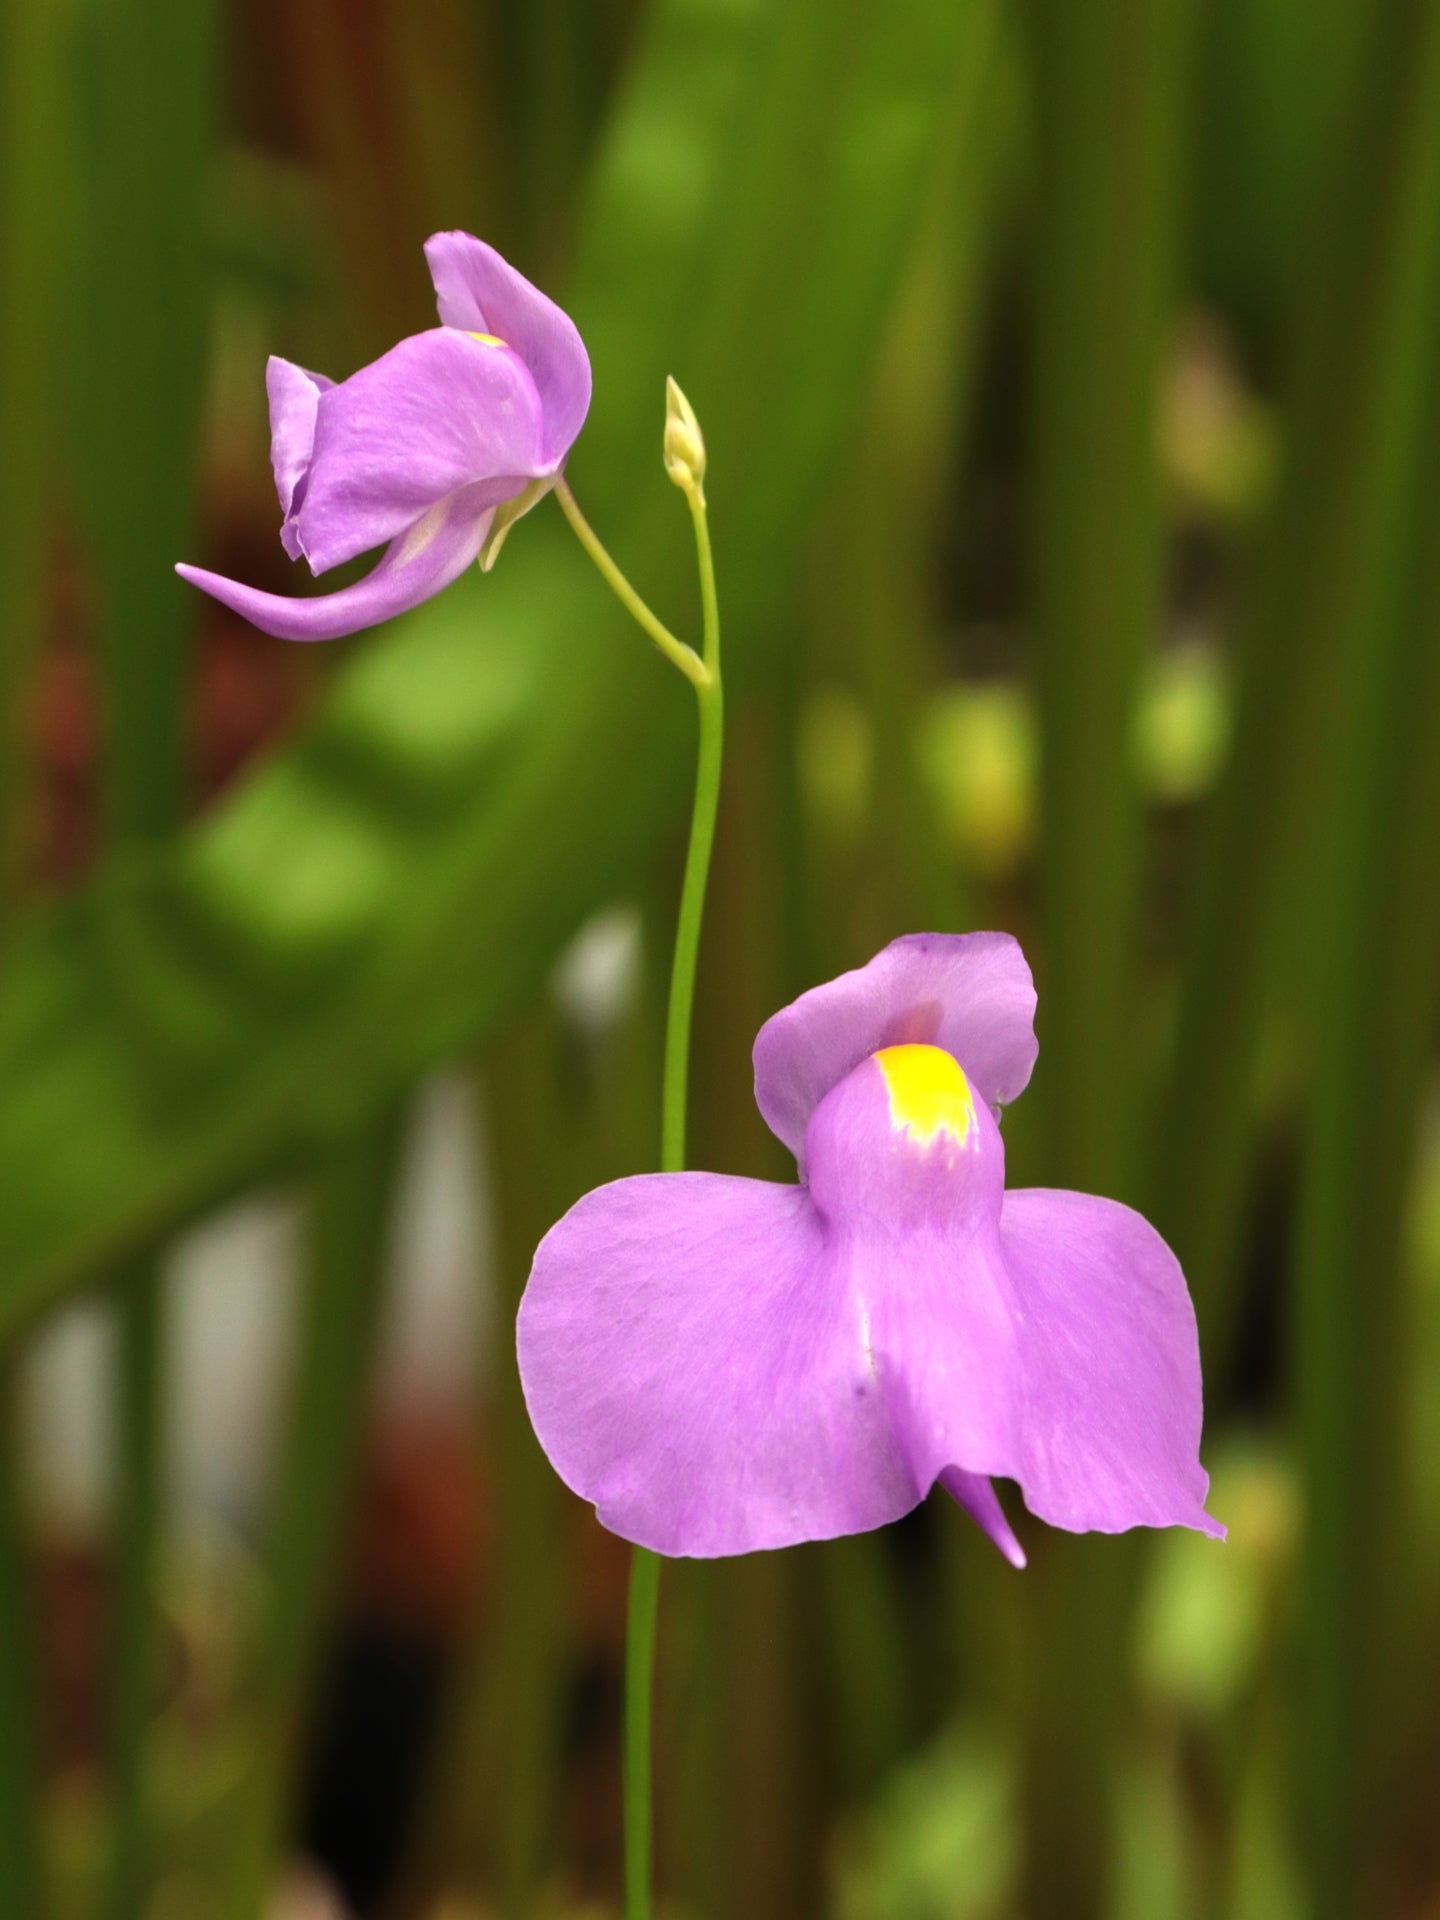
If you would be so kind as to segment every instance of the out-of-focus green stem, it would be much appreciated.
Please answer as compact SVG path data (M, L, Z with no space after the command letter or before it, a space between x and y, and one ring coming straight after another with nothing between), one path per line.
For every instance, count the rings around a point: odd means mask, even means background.
M0 1361L0 1860L4 1866L4 1891L16 1915L41 1912L38 1857L39 1810L35 1764L33 1628L25 1556L24 1502L16 1421L14 1364L9 1358Z
M46 0L15 0L0 18L0 232L5 235L6 289L0 308L0 417L5 423L5 458L0 467L0 604L6 611L0 638L0 923L9 918L23 878L26 822L30 815L29 704L24 692L38 652L53 444L52 375L56 354L59 258L54 199L65 156L66 132L63 108L64 12Z
M1404 76L1395 171L1405 185L1405 224L1417 248L1411 294L1425 323L1423 386L1414 432L1425 449L1418 487L1421 505L1400 520L1396 596L1384 622L1367 628L1348 734L1331 772L1347 801L1313 937L1328 961L1317 1013L1318 1060L1300 1208L1295 1368L1306 1488L1302 1591L1303 1737L1298 1743L1310 1912L1318 1920L1343 1920L1381 1910L1391 1897L1378 1879L1394 1795L1404 1776L1402 1690L1414 1683L1396 1646L1397 1595L1405 1590L1403 1222L1440 995L1440 896L1433 859L1440 828L1440 351L1440 12L1417 7L1397 77Z
M56 365L59 273L63 242L53 208L67 153L64 82L66 39L64 11L49 0L14 0L0 14L0 234L4 235L6 286L0 305L0 421L4 422L5 458L0 464L0 811L0 939L7 933L24 885L34 788L27 693L40 645L54 440L52 371ZM23 1450L16 1417L18 1359L0 1355L0 1852L7 1900L17 1914L41 1911L38 1847L40 1816L32 1693L36 1664L27 1586Z
M146 1779L149 1724L158 1684L160 1629L159 1573L163 1536L165 1306L163 1277L153 1262L145 1261L121 1277L127 1293L118 1315L118 1457L113 1525L115 1581L112 1599L111 1739L113 1845L109 1897L112 1920L128 1920L145 1907L152 1870L151 1822Z
M857 457L846 467L837 502L843 556L828 569L836 607L826 626L831 634L857 630L857 663L874 737L871 844L882 873L879 921L869 943L878 948L901 926L946 928L974 923L945 859L938 811L919 762L925 700L938 683L941 648L937 561L945 546L941 525L953 510L955 464L964 451L973 408L987 264L1014 174L1018 90L1014 33L1001 34L1000 9L989 0L965 8L968 23L938 144L934 176L918 244L884 333Z
M1130 745L1140 673L1158 637L1162 611L1163 493L1157 446L1159 384L1171 310L1193 7L1121 0L1098 11L1064 5L1037 9L1033 31L1040 180L1035 305L1035 644L1043 733L1044 1079L1052 1177L1113 1196L1128 1181L1135 1039L1135 931L1142 808Z
M1208 1373L1224 1368L1235 1339L1242 1269L1236 1255L1254 1155L1256 1060L1267 1001L1277 994L1288 1010L1306 1004L1313 974L1312 897L1330 886L1325 871L1346 789L1336 777L1336 751L1358 698L1358 680L1389 618L1400 570L1396 544L1412 510L1426 425L1423 393L1438 318L1429 283L1435 242L1426 182L1426 136L1440 112L1431 72L1415 50L1426 8L1348 9L1350 93L1334 148L1313 192L1309 254L1296 308L1284 475L1241 646L1234 744L1206 826L1179 1002L1180 1018L1151 1196L1157 1223L1173 1242L1192 1283Z
M677 1171L684 1168L689 1054L698 950L719 799L723 740L723 697L720 664L720 629L712 553L703 494L698 486L687 489L697 545L704 623L703 680L694 680L700 717L696 787L671 974L662 1093L662 1171ZM627 1629L624 1746L626 1920L648 1920L651 1913L652 1823L651 1742L655 1635L662 1559L659 1555L637 1546L632 1561Z
M347 1521L384 1297L390 1215L400 1136L399 1122L392 1116L376 1124L317 1178L312 1196L295 1369L289 1392L286 1429L276 1466L269 1549L269 1597L257 1659L247 1776L231 1837L225 1910L227 1920L259 1920L270 1897L294 1778L308 1682Z
M508 1037L490 1061L487 1143L497 1200L499 1285L486 1345L499 1357L485 1394L483 1445L494 1462L492 1501L495 1545L493 1587L484 1607L489 1629L479 1637L468 1724L461 1729L460 1785L470 1803L455 1809L463 1838L483 1819L482 1837L504 1920L530 1920L553 1859L554 1818L565 1733L566 1692L571 1672L565 1603L555 1572L560 1545L560 1488L531 1428L517 1371L512 1359L515 1317L536 1242L573 1194L571 1157L565 1150L572 1115L562 1111L553 1007Z
M1136 1073L1136 925L1143 812L1129 744L1139 675L1160 629L1164 543L1156 410L1172 297L1195 6L1116 0L1098 9L1069 4L1031 10L1038 168L1035 297L1034 633L1043 737L1042 985L1047 1180L1119 1198L1129 1191ZM1025 1746L1026 1912L1096 1920L1105 1908L1113 1850L1112 1761L1123 1615L1117 1603L1125 1556L1113 1545L1056 1540L1035 1560L1032 1601L1047 1617Z
M69 353L67 370L85 426L69 451L98 588L97 660L105 749L101 771L106 822L115 846L131 849L166 837L183 815L186 796L187 661L193 608L170 571L187 544L194 511L193 473L207 344L207 260L193 242L206 208L217 15L215 0L153 0L145 8L91 7L74 10L84 111L75 117L84 159L84 192L76 195L77 312L104 311L107 323ZM159 1668L158 1566L163 1534L164 1292L151 1248L118 1274L117 1442L114 1546L115 1586L110 1678L113 1838L109 1903L116 1920L133 1920L148 1904L155 1841L145 1800L145 1754Z

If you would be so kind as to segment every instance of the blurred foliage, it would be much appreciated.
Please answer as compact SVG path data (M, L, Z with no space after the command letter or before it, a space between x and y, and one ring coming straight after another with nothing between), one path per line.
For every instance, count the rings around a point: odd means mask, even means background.
M1230 1542L1038 1539L1020 1580L939 1503L885 1534L730 1566L676 1568L662 1650L660 1873L673 1915L854 1920L1408 1920L1440 1902L1433 1810L1440 1791L1440 1150L1435 1119L1440 827L1440 26L1423 0L1009 7L996 0L290 0L244 8L13 0L0 25L0 848L0 1829L7 1914L34 1873L55 1915L248 1917L318 1833L346 1660L396 1644L432 1761L399 1775L400 1735L360 1741L384 1786L387 1913L570 1916L614 1910L616 1679L624 1559L556 1485L527 1432L507 1332L535 1238L583 1188L654 1160L659 1007L690 751L689 705L543 506L479 575L388 629L324 651L286 651L181 589L170 562L191 556L282 590L262 393L268 351L341 374L429 318L420 241L445 224L481 231L573 312L593 356L596 401L569 472L595 527L677 632L696 629L684 525L659 463L665 373L679 377L703 421L735 714L696 1032L695 1158L785 1178L750 1102L749 1042L776 1005L909 927L1011 927L1040 976L1041 1067L1005 1126L1012 1177L1093 1186L1143 1203L1182 1254L1202 1322L1214 1501ZM274 1471L258 1534L200 1577L166 1489L168 1324L155 1266L178 1230L234 1196L277 1182L305 1195L310 1226ZM407 1501L449 1500L443 1524L377 1505L362 1434L379 1352L402 1121L423 1074L449 1063L482 1091L474 1183L494 1211L486 1355L464 1471L415 1455ZM114 1297L130 1326L114 1542L88 1542L80 1652L65 1653L53 1534L8 1412L44 1316L82 1294ZM94 1675L104 1619L120 1621L108 1746Z

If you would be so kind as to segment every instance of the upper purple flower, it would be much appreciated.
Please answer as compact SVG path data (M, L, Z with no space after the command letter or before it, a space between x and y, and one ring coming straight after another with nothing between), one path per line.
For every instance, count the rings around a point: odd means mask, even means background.
M273 635L296 640L327 639L358 631L414 606L447 586L478 556L488 566L510 524L554 484L588 411L592 383L586 350L571 319L487 245L462 231L433 235L425 245L442 326L406 339L339 385L273 356L267 366L274 474L284 518L280 537L291 559L305 558L316 575L383 543L388 550L364 580L329 595L304 600L269 594L183 563L176 572Z
M991 1485L991 1475L1014 1479L1037 1517L1072 1532L1180 1524L1223 1538L1204 1506L1209 1480L1200 1465L1201 1381L1194 1314L1176 1258L1141 1216L1113 1201L1046 1189L1004 1191L1004 1151L992 1107L1022 1092L1036 1057L1033 983L1018 943L1005 934L906 936L861 968L804 995L763 1027L754 1048L757 1103L770 1126L801 1159L802 1184L792 1186L693 1172L624 1178L587 1194L547 1235L537 1253L518 1319L519 1366L531 1419L556 1472L618 1533L667 1555L719 1556L862 1531L901 1517L939 1481L1018 1567L1025 1559Z

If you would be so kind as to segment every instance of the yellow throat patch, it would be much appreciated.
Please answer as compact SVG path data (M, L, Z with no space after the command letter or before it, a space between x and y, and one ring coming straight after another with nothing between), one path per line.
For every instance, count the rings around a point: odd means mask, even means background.
M977 1124L972 1093L965 1075L955 1058L941 1048L922 1044L904 1044L881 1049L872 1056L885 1075L892 1129L906 1132L918 1145L929 1146L942 1132L962 1144Z
M508 344L500 338L491 334L475 332L470 332L469 337L481 344L499 347L504 347Z

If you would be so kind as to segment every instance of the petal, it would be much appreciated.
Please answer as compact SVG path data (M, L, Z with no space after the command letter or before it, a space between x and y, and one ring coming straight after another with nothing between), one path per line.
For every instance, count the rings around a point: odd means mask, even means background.
M315 431L319 395L334 385L326 376L314 374L274 355L267 361L266 378L272 438L271 457L277 491L286 523L281 537L292 560L301 557L291 516L311 461Z
M175 567L180 576L230 607L267 633L290 640L323 640L339 637L374 625L421 603L451 583L478 556L496 510L483 499L484 487L463 489L435 506L395 540L373 570L353 586L309 598L295 598L263 592L227 578L183 563Z
M543 451L546 464L559 465L578 434L587 414L591 395L591 370L585 347L571 319L490 247L467 233L455 231L434 234L424 245L441 321L447 327L494 334L512 346L528 366L540 396L544 414Z
M296 524L300 547L316 574L389 540L460 487L488 482L490 506L515 495L542 469L539 397L519 355L450 329L438 328L407 339L318 399L312 461Z
M864 1295L853 1285L848 1254L828 1241L804 1189L698 1173L624 1179L586 1195L547 1235L537 1253L517 1323L519 1365L531 1421L556 1471L619 1534L666 1554L707 1558L865 1530L899 1517L922 1497L896 1446L867 1344Z
M1034 1033L1035 992L1030 971L1017 942L1009 934L983 932L964 935L922 934L898 938L866 965L806 993L765 1023L754 1046L755 1098L770 1129L801 1159L806 1123L818 1101L866 1056L888 1046L916 1041L947 1049L960 1062L977 1096L991 1107L1014 1099L1026 1086L1038 1051Z
M1026 1562L987 1476L1009 1470L1016 1451L1015 1422L1019 1343L1012 1288L998 1252L1005 1151L990 1108L973 1100L958 1062L942 1049L902 1047L865 1060L821 1100L809 1122L805 1143L811 1200L836 1245L831 1267L843 1264L861 1307L867 1350L914 1484L926 1489L938 1480L1017 1568Z
M1179 1264L1161 1237L1141 1216L1118 1203L1071 1192L1035 1189L1005 1194L999 1244L1023 1321L1022 1404L1017 1429L1022 1448L1012 1469L1031 1511L1050 1524L1074 1531L1119 1531L1138 1525L1185 1525L1219 1538L1225 1529L1202 1510L1209 1483L1198 1456L1202 1419L1201 1376L1195 1318Z

